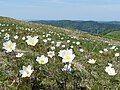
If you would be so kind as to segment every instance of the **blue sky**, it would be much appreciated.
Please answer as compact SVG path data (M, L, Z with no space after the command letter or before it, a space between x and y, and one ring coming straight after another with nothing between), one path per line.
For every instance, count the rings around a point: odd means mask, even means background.
M79 20L89 20L106 21L120 21L120 0L0 0L0 16L4 16L11 17L18 19L23 19L28 20L26 19L37 20L58 20L62 19Z

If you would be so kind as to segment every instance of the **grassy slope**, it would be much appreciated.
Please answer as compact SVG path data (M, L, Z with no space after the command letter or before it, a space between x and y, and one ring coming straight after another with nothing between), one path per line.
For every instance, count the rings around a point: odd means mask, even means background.
M120 42L120 31L115 31L111 32L105 35L105 37L110 39L119 40Z
M19 71L23 65L25 65L32 64L34 68L39 69L41 66L42 70L37 71L37 69L31 77L35 77L39 80L34 84L36 85L40 88L47 90L49 88L53 89L54 88L60 88L59 85L61 85L62 80L66 78L67 78L67 88L69 89L75 87L72 85L77 84L76 88L81 88L83 87L92 88L92 90L100 90L97 88L103 88L105 87L114 89L120 87L119 82L120 84L120 71L119 73L120 66L119 58L115 58L114 55L116 52L120 52L119 41L110 40L108 39L97 36L93 36L87 33L83 33L56 27L46 25L29 23L12 19L0 17L0 23L5 24L2 26L0 26L0 30L4 30L6 31L1 33L0 40L1 41L0 46L1 52L0 57L1 55L0 64L1 64L0 71L0 83L1 89L5 89L5 88L14 90L14 89L18 88L21 90L30 90L31 87L29 79L24 79L20 78ZM43 54L47 56L47 52L49 51L51 46L55 46L55 44L51 44L49 40L49 42L45 44L42 40L47 38L48 37L43 37L43 35L50 34L49 38L56 42L55 43L59 41L62 41L62 45L66 45L65 49L70 48L71 45L75 47L73 49L76 56L76 57L72 65L74 72L70 73L64 73L60 71L64 64L61 63L61 58L57 57L59 50L63 49L60 45L60 47L55 49L55 52L56 56L52 59L50 59L48 64L42 66L35 63L35 60L36 56L41 55ZM17 43L17 49L14 53L6 54L2 52L2 48L3 38L5 34L5 33L9 33L10 35L11 40ZM39 36L39 43L34 47L28 46L25 41L24 42L21 38L28 35L34 36L37 35ZM110 77L104 70L108 62L110 62L113 64L115 69L117 69L117 73L118 73L115 77ZM95 65L91 65L87 63L87 62L89 58L93 58L98 61ZM15 58L15 52L16 54L18 49L20 53L21 52L24 52L24 56L21 58ZM108 49L114 44L118 47L118 51L110 50ZM99 54L99 50L104 50L102 49L106 48L110 51L102 54ZM80 47L84 49L84 52L82 53L78 50ZM16 41L13 37L16 35L20 36L19 37ZM76 42L79 41L81 45L77 45L72 42ZM72 41L69 43L65 42L68 40ZM65 39L61 40L62 36ZM72 38L75 36L77 38ZM28 28L27 30L25 29Z

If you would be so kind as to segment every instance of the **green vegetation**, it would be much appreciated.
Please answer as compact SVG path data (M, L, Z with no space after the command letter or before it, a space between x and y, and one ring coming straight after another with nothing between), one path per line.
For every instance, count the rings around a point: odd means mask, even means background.
M29 22L40 23L50 25L51 25L64 28L77 30L87 32L91 34L106 34L112 31L120 31L120 23L119 25L120 22L104 22L90 21L81 21L77 20L79 21L64 20L55 21L53 20L48 21L42 20L38 20L40 21L31 21Z
M1 40L0 47L0 66L1 64L0 71L0 90L120 90L120 56L118 55L120 52L120 42L108 39L98 36L94 36L87 33L74 31L75 30L70 30L52 26L51 25L47 25L31 23L26 22L13 19L10 18L0 17L0 42ZM75 57L71 63L71 66L69 70L68 67L64 68L64 66L70 64L70 62L64 63L62 61L62 57L58 56L60 50L67 50L72 49L73 53ZM3 43L4 43L9 40L8 39L8 34L10 35L9 38L11 41L16 43L16 49L11 52L7 53L5 49L3 49ZM34 70L29 77L22 77L21 73L20 72L23 68L23 66L29 66L27 65L31 65L33 70ZM27 38L27 36L38 36L38 41L35 46L31 46L26 42ZM37 57L43 55L47 57L48 57L48 61L46 64L39 64L36 60ZM51 58L49 57L47 53L50 51L54 51L56 55ZM23 53L23 57L17 57L15 56L19 53ZM111 71L111 73L109 73L104 70L108 67L109 68L109 72ZM33 39L28 43L35 43ZM57 42L61 42L61 44L57 47ZM109 64L110 62L113 66L111 68ZM71 57L66 55L67 59ZM13 47L8 45L10 49ZM89 62L92 58L93 62ZM18 38L14 37L18 35ZM67 70L63 70L63 68L65 69ZM24 37L25 39L22 38ZM29 73L28 71L27 74Z
M114 39L115 40L119 40L120 42L120 31L114 31L109 33L108 33L104 36L107 38Z

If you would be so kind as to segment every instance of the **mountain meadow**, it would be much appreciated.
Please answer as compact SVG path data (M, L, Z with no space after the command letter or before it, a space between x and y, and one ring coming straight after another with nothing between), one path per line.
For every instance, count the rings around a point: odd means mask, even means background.
M0 42L1 40L0 47L0 90L120 90L120 22L108 22L86 21L79 21L64 20L56 21L52 20L48 21L41 20L35 21L23 21L1 16L0 19Z

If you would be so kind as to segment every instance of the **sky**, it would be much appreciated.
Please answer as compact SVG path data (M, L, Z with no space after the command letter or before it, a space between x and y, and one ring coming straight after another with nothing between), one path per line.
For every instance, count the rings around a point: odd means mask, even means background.
M10 17L18 19L27 20L64 20L87 20L104 21L120 21L120 0L0 0L0 16Z

